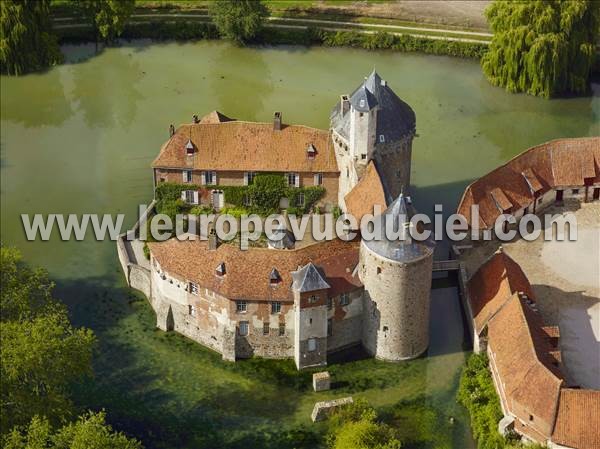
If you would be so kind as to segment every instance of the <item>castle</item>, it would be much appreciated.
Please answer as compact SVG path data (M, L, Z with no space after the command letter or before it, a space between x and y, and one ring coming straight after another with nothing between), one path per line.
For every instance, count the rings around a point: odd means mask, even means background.
M175 239L148 244L151 255L149 299L156 313L158 327L166 331L176 331L220 353L226 361L252 357L293 358L298 368L326 365L328 353L359 344L378 359L394 361L416 358L427 350L433 243L413 241L406 231L406 223L412 212L411 198L404 194L409 188L412 141L415 134L415 114L374 70L351 95L342 95L332 112L330 131L282 123L282 113L276 112L272 124L233 120L216 111L170 131L170 136L152 165L155 185L162 183L190 184L181 190L181 198L190 204L208 205L218 210L228 203L225 186L246 186L263 172L280 174L291 187L322 186L326 191L316 206L327 213L337 207L359 218L380 206L384 209L377 226L392 220L396 229L403 229L407 238L401 240L355 241L334 240L297 247L292 244L242 250L233 244L219 243L213 235L208 240L182 241ZM299 194L295 201L305 201Z

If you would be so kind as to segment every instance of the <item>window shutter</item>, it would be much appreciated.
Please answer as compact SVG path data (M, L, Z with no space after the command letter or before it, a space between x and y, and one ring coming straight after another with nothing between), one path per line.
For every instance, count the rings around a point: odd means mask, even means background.
M300 177L299 173L296 173L295 178L295 187L300 187Z
M184 189L181 193L181 199L184 201L186 201L186 192Z
M207 172L203 171L201 173L201 184L204 185L206 184L206 173Z
M187 181L187 171L183 170L185 171L182 171L183 182L186 183Z
M199 203L198 199L199 199L198 191L193 191L193 204L197 204Z
M216 185L218 184L217 177L217 173L218 172L214 171L212 173L212 179L213 177L212 182L215 186Z
M248 172L244 172L244 185L249 185L249 174Z

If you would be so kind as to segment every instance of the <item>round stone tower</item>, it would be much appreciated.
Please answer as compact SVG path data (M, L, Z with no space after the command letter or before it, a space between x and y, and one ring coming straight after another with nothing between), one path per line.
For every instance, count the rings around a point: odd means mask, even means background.
M365 290L365 302L363 326L363 344L367 351L377 358L392 361L397 361L416 358L426 350L429 344L429 316L433 253L433 244L431 240L421 242L412 239L409 230L409 222L412 215L412 209L408 198L401 194L377 220L376 227L381 231L382 239L362 240L360 248L359 275Z

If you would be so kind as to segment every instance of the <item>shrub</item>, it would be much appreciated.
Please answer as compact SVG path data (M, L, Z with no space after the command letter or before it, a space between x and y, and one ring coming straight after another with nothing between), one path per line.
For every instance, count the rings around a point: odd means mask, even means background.
M503 417L500 405L499 399L496 393L491 374L488 367L488 359L485 353L471 355L467 361L461 376L457 399L469 411L473 434L478 443L478 449L497 449L505 447L506 440L497 430L498 421Z

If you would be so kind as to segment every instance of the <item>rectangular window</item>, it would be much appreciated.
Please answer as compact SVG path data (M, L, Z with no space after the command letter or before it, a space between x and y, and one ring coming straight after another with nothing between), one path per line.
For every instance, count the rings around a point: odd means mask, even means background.
M183 173L183 182L186 183L191 183L192 181L192 171L188 170L184 170Z
M579 194L579 189L572 189L572 194L577 195L575 194Z
M367 155L363 153L362 155L361 153L361 159L364 160L367 158Z
M191 282L189 282L188 286L188 290L191 294L198 295L199 293L199 291L198 284Z
M193 190L183 190L181 194L181 199L184 201L189 204L198 204L199 199L198 192Z
M314 185L318 186L323 184L323 177L322 173L315 173L314 176Z
M284 336L285 334L285 323L280 323L279 326L279 336Z
M271 312L272 314L276 314L281 312L281 302L275 301L277 302L271 302Z
M304 207L305 205L305 197L304 193L299 193L296 198L296 206L300 207Z
M340 306L347 306L350 302L350 297L349 293L342 293L340 296Z
M263 335L269 335L270 331L270 324L268 322L263 324Z
M309 303L316 303L318 300L318 296L314 295L311 295L309 298Z
M240 321L238 330L240 336L247 336L249 332L249 326L248 321Z
M254 181L256 174L256 172L245 172L244 175L244 184L247 185L252 185Z
M196 316L196 310L194 306L193 305L189 305L188 308L189 309L188 311L189 315L194 316Z
M328 319L327 322L327 334L328 336L332 336L333 334L333 321L332 319Z
M287 173L287 178L288 186L297 187L301 186L300 185L300 178L298 173Z
M202 172L202 184L207 185L216 185L217 183L217 179L216 181L217 176L215 171L206 171Z
M308 351L311 352L315 351L316 349L316 339L312 338L308 339Z
M239 313L243 313L247 312L247 302L245 301L236 301L236 311Z
M328 310L331 310L333 307L333 299L330 297L328 297L327 300L327 306Z

